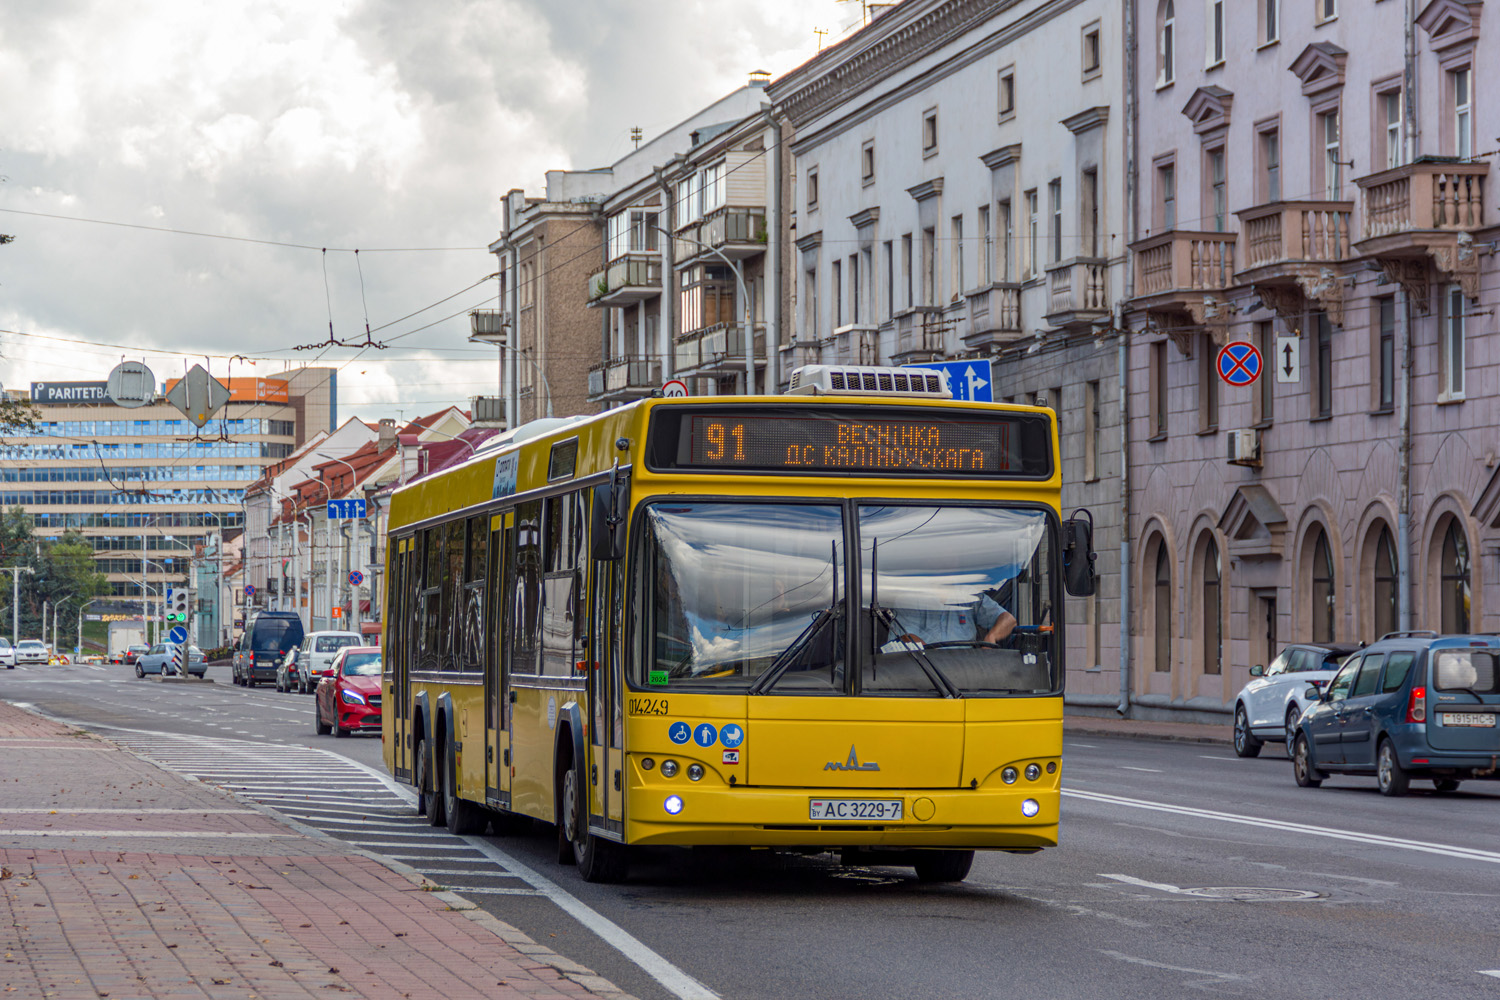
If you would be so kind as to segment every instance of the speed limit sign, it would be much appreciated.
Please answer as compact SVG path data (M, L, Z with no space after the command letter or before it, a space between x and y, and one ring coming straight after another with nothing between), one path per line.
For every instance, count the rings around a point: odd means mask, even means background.
M662 389L662 395L669 398L684 397L689 396L687 384L683 381L678 379L673 379L664 383Z

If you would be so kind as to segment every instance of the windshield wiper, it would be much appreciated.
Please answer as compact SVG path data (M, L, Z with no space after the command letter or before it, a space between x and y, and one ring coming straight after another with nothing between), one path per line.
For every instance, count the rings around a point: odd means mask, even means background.
M882 608L878 602L878 538L872 538L870 609L872 618L871 635L871 669L873 678L875 669L875 657L879 652L874 625L876 621L884 625L889 639L909 634L896 617L894 610ZM959 692L949 680L930 660L922 651L923 648L901 641L902 651L907 652L916 661L932 683L949 697L960 697Z
M837 543L831 542L830 565L832 569L832 596L830 606L820 610L802 631L771 663L766 670L747 691L748 695L764 694L774 685L803 651L811 645L812 641L828 623L843 616L843 608L839 598L837 583L838 578Z

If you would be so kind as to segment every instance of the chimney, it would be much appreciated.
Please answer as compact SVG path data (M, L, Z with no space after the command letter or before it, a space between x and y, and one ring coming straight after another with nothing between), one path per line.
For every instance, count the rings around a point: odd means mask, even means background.
M388 450L396 444L396 428L394 419L390 418L379 419L378 427L377 451L382 453Z
M749 77L748 86L754 88L765 88L769 83L771 76L770 71L760 70L756 70L749 73Z

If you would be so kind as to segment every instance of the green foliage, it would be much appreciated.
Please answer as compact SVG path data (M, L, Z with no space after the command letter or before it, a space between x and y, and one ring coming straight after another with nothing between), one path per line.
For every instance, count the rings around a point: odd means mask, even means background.
M29 568L31 572L20 571L18 585L0 575L0 601L5 607L5 616L0 621L0 634L9 633L11 595L18 594L20 632L12 640L41 637L43 607L45 603L50 618L52 608L61 606L57 621L60 629L64 622L76 625L76 615L87 601L111 591L107 577L96 570L92 546L74 529L57 538L43 538L35 535L32 517L18 505L0 514L0 566Z
M10 434L20 431L35 431L42 414L30 401L24 400L2 399L0 403L0 433Z

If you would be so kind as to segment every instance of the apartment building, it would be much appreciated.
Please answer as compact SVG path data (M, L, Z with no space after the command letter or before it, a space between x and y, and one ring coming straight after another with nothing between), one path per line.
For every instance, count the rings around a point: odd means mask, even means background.
M1129 573L1140 600L1133 619L1134 701L1147 706L1225 711L1254 663L1267 663L1283 643L1299 640L1373 640L1392 629L1492 630L1500 624L1500 602L1482 554L1495 552L1500 526L1494 314L1496 215L1486 198L1500 113L1477 97L1500 40L1481 31L1479 2L1134 0L1141 38L1132 86L1139 102L1132 252L1136 283L1127 310L1129 349L1130 532L1139 541ZM1257 346L1265 369L1253 386L1224 385L1216 369L1219 351L1231 341Z
M1125 288L1126 213L1122 99L1125 77L1121 5L1050 0L906 0L768 87L776 112L789 126L792 182L784 205L790 215L792 306L781 343L783 372L808 363L889 364L969 359L988 372L994 400L1045 404L1057 410L1062 431L1065 505L1093 511L1101 581L1096 597L1068 600L1068 691L1070 703L1113 709L1123 697L1120 643L1121 449L1119 409L1123 344L1116 319Z

